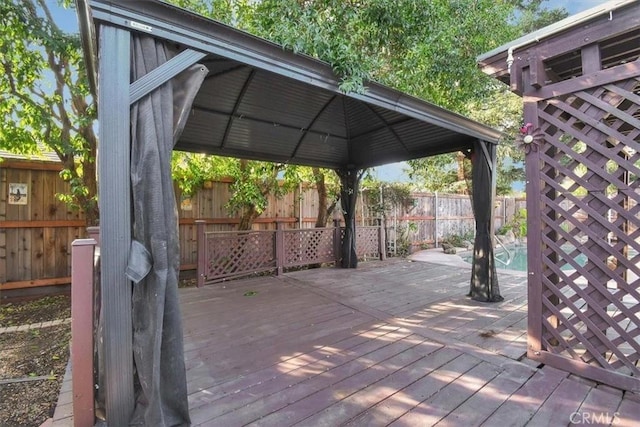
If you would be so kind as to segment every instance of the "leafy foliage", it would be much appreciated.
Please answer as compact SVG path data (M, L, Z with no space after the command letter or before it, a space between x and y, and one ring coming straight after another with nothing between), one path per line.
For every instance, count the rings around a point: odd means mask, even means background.
M174 179L183 192L190 195L194 194L207 181L230 177L233 181L230 187L231 196L226 206L227 210L233 214L238 214L242 217L239 229L244 230L250 229L253 222L267 207L267 201L270 194L280 197L292 190L301 180L300 167L278 163L273 163L182 152L175 151L172 160L172 170Z
M522 34L526 34L561 20L568 16L568 12L563 7L550 9L546 8L544 5L548 0L521 0L516 2L516 7L520 14L516 25Z
M56 152L63 165L62 178L71 183L72 194L60 195L64 200L84 210L89 224L97 223L96 183L95 176L96 137L93 127L95 108L92 102L87 80L82 72L83 64L78 34L66 34L56 24L49 9L49 2L42 0L7 0L0 3L0 96L0 148L17 153L36 153L44 150Z
M396 207L402 208L404 211L408 211L413 205L414 201L412 194L412 189L409 184L401 183L385 183L367 176L363 181L362 188L365 193L368 200L367 206L372 207L375 214L379 216L386 216L386 213Z
M509 231L513 232L516 238L525 238L527 235L527 212L525 208L522 208L516 211L511 221L503 226L500 230L498 230L497 234L505 234Z
M408 161L410 167L409 176L418 190L424 190L434 192L456 192L454 189L459 187L464 181L458 180L458 173L456 165L455 153L434 156L426 158L412 160Z
M503 137L498 148L498 160L497 195L511 194L513 182L524 180L523 153L515 148L515 137L522 122L522 100L510 92L506 86L485 79L477 80L478 88L469 87L470 93L460 100L464 103L450 106L473 119L502 131ZM431 191L438 191L464 193L468 192L464 177L469 169L464 167L465 163L460 161L459 155L452 153L433 157L409 161L410 177L420 183L421 188ZM567 12L562 8L544 9L545 0L519 0L511 2L512 12L512 19L504 21L488 31L501 37L509 36L503 42L530 32L567 17ZM488 49L474 51L473 58ZM466 78L474 77L471 72ZM455 63L455 58L451 59Z

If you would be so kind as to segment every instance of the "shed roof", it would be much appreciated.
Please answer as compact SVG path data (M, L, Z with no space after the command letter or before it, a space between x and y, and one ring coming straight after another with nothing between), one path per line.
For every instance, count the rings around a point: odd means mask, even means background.
M176 43L182 48L188 48L208 54L200 62L210 70L196 98L187 125L175 149L238 157L337 168L352 167L363 168L470 148L476 139L497 143L500 132L455 113L377 83L367 82L365 94L346 93L339 91L339 79L327 63L286 50L276 44L157 0L141 2L117 2L97 0L90 2L95 23L105 22L154 35ZM85 14L80 26L93 27L89 14Z
M510 55L517 56L518 52L525 52L529 49L552 39L561 40L544 52L546 67L552 70L559 80L567 80L581 75L581 67L578 48L591 44L596 40L600 41L600 53L605 67L615 66L623 62L636 60L640 54L640 37L637 30L631 35L627 29L640 26L639 0L612 0L569 17L509 42L477 57L477 61L484 72L505 83L509 84L511 73L508 60Z
M0 150L0 159L13 160L17 160L36 161L43 162L60 163L60 159L56 153L46 149L45 147L40 147L41 151L31 154L15 153L8 151L4 150Z

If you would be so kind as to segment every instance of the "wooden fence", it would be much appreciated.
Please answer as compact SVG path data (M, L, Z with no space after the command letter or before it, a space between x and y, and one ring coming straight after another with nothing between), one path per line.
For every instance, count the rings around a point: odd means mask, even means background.
M0 163L0 290L70 283L71 269L71 244L74 240L85 236L85 223L83 215L68 208L65 203L56 198L55 193L65 194L70 192L69 185L60 179L59 174L61 167L58 163L42 162L8 161Z
M0 290L71 283L71 244L75 239L87 237L83 213L70 210L55 194L69 194L69 186L59 176L60 167L59 163L7 160L0 164ZM413 204L407 208L393 207L385 212L384 223L392 254L401 238L410 243L410 251L425 245L433 245L450 235L459 235L473 232L474 224L472 208L468 196L416 193ZM208 231L231 231L236 229L239 220L228 213L225 205L230 196L230 179L209 184L190 198L183 197L180 190L175 189L179 210L179 226L182 269L195 270L197 261L197 229L195 221L199 219L206 221ZM253 230L275 230L277 222L285 229L314 228L319 204L316 188L301 186L280 199L271 198L266 210L254 224ZM374 201L370 201L365 190L360 200L356 216L358 225L373 226L378 224L379 208ZM525 202L509 198L499 198L495 212L496 228L510 221L516 211ZM23 188L20 201L10 200L10 189Z

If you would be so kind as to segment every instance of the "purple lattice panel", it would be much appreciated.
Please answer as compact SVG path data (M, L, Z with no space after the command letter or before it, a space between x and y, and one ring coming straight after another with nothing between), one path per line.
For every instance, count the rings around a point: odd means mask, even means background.
M213 232L207 233L206 251L207 255L207 267L205 271L206 281L215 280L276 269L275 244L275 231L248 231L246 232Z
M379 257L379 227L356 227L356 253L359 258L375 258Z
M544 350L608 370L636 377L640 376L640 259L640 133L638 117L640 110L640 98L637 94L640 84L636 78L614 84L588 89L542 102L538 105L538 118L545 139L540 145L540 195L541 203L540 228L542 247L542 346Z
M283 231L284 237L284 267L289 267L314 264L335 261L334 246L333 242L334 236L334 228L316 228L314 229L290 230Z

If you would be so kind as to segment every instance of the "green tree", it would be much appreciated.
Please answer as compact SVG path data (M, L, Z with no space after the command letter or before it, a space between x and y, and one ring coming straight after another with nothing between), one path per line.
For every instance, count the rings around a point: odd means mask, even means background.
M338 203L340 195L340 186L339 179L336 173L332 170L315 167L310 168L306 167L300 167L302 179L306 182L312 182L316 189L319 201L315 227L319 228L326 227L329 220ZM308 176L309 170L311 173L311 180Z
M56 152L63 165L62 178L71 183L72 194L57 195L74 206L84 210L88 225L95 225L98 221L95 163L97 140L94 130L95 109L85 76L78 34L68 34L61 30L54 20L47 0L4 0L0 5L0 105L0 148L17 153L34 153L44 150Z
M518 11L517 26L522 35L527 34L563 19L569 15L564 7L555 7L551 9L544 6L549 0L520 0L516 2L516 10Z
M172 160L172 170L174 179L185 194L193 195L203 185L204 181L213 180L229 177L233 180L230 187L231 196L226 205L227 210L232 214L236 214L240 216L239 230L250 230L255 220L265 211L270 194L279 197L293 190L301 181L300 171L298 166L217 156L211 156L175 151Z
M521 99L510 92L506 86L492 82L484 77L479 81L469 80L479 85L479 89L474 91L473 87L467 87L469 94L460 98L461 104L449 106L473 119L502 131L504 135L498 147L498 161L497 194L502 195L511 193L512 182L524 180L523 154L514 147L515 138L522 123L522 106ZM459 152L410 161L410 175L418 180L422 188L432 191L448 191L462 193L468 193L465 176L470 169ZM512 2L512 17L498 25L493 30L487 29L491 34L498 34L495 40L502 40L499 44L536 30L566 17L568 12L562 8L548 9L544 7L545 0L517 0ZM475 64L475 57L489 49L475 50L472 56ZM472 66L452 59L452 65ZM456 168L456 174L451 172L452 168Z

